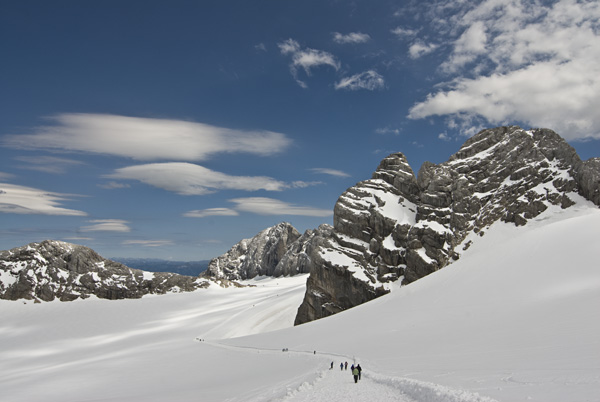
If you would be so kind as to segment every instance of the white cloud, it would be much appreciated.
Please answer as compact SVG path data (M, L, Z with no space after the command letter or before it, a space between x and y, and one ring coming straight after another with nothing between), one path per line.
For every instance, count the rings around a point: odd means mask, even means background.
M398 27L390 31L400 39L411 38L417 35L417 31L408 28Z
M27 163L24 165L19 165L19 168L55 174L64 174L71 167L84 164L83 162L69 159L49 156L20 156L15 158L16 160Z
M127 240L122 242L123 245L133 245L145 247L157 247L168 246L173 245L173 242L169 240Z
M446 132L445 132L438 134L438 139L445 141L450 141L450 138Z
M341 44L346 44L350 43L354 44L367 42L371 39L370 35L358 32L349 33L345 35L337 32L333 33L333 38L334 42Z
M350 177L350 175L340 170L325 168L313 168L309 170L311 171L318 174L323 174L340 177Z
M350 77L342 78L339 82L335 84L335 89L357 90L361 89L372 90L370 91L381 89L385 87L385 82L384 77L372 70L370 70L354 75Z
M100 184L97 186L103 188L108 189L115 189L128 188L132 187L128 184L111 181L112 182L109 182L104 184Z
M381 128L377 128L375 131L375 133L384 135L386 134L390 134L399 135L401 130L396 128L397 129L395 129L388 126L387 127Z
M431 43L427 43L421 40L416 40L409 48L409 54L412 59L417 59L432 52L437 49L438 45Z
M239 211L249 212L261 215L294 215L320 217L325 217L330 216L333 214L332 210L328 210L309 207L299 206L271 198L261 197L250 197L246 198L241 198L231 199L230 201L237 204L235 209Z
M157 160L196 161L203 160L216 153L248 153L260 155L269 155L284 151L292 142L284 134L268 131L246 131L223 128L200 123L176 120L131 117L96 114L61 114L50 118L58 124L38 127L32 134L6 136L3 141L4 145L15 148L30 149L42 149L86 152L113 155L141 160Z
M281 191L291 186L273 178L262 176L232 176L211 170L195 164L178 162L159 163L131 166L117 169L106 178L136 180L152 186L183 195L203 195L213 193L219 190L237 190L254 191L258 190Z
M59 215L68 216L87 216L85 212L60 207L60 202L68 200L67 195L60 194L23 186L3 183L0 183L0 212L6 213L25 214Z
M282 54L292 56L292 62L290 65L290 70L294 78L301 87L306 88L307 86L305 82L301 81L298 77L298 68L302 68L305 72L307 76L311 76L311 69L321 66L328 66L333 67L336 71L340 69L340 63L332 54L324 51L308 48L302 49L299 43L292 38L278 44L279 47Z
M187 217L202 218L210 216L238 216L239 214L238 212L232 209L228 208L210 208L202 210L194 210L184 213L183 216Z
M7 173L3 172L0 172L0 180L8 180L14 178L14 175L12 174Z
M121 232L130 232L131 230L129 226L127 221L118 219L102 219L98 220L91 220L87 222L92 223L92 225L84 226L79 229L83 232L94 232L98 231Z
M600 2L561 0L550 3L541 3L530 0L488 0L480 3L462 3L454 10L449 2L438 2L439 9L444 9L445 17L436 19L437 23L447 22L448 26L439 28L455 36L449 40L453 51L440 66L442 72L453 74L441 89L428 95L425 100L414 105L409 112L409 118L424 118L436 115L446 116L461 127L466 127L466 123L481 119L493 124L525 123L532 126L552 128L568 139L600 138L600 64ZM453 15L447 16L449 8L453 10ZM473 132L465 130L464 135Z

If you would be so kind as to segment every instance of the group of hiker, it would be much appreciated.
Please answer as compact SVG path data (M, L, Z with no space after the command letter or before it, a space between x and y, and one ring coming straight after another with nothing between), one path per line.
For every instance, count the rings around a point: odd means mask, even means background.
M353 363L351 366L351 372L354 378L355 383L356 383L361 379L361 375L362 369L359 363L355 366ZM342 371L347 370L348 366L348 362L347 361L345 362L341 362L340 364L340 368ZM334 365L334 363L332 360L331 364L330 369L333 369Z

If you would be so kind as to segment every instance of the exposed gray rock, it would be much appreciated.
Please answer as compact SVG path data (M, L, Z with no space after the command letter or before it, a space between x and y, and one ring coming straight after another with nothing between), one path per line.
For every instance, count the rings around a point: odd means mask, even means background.
M168 273L151 273L129 268L119 263L102 258L93 250L83 246L57 241L46 240L40 243L32 243L26 246L0 252L0 299L16 300L21 299L33 299L37 301L51 301L56 299L67 301L88 297L94 295L100 298L111 299L138 298L151 293L156 294L189 291L208 286L209 282L203 279Z
M384 159L370 179L359 183L342 194L334 208L334 227L329 235L312 244L312 267L305 298L298 311L296 324L324 317L359 304L388 292L389 282L401 279L403 284L408 284L445 266L458 258L491 224L500 221L522 226L549 208L567 208L581 201L580 195L600 206L600 157L582 162L573 148L552 130L544 129L525 130L512 126L484 130L466 141L459 151L446 162L438 165L428 162L424 163L416 178L402 153L395 153Z
M300 238L300 234L291 224L284 222L266 229L250 239L245 239L236 244L226 253L210 261L208 268L201 276L206 278L225 279L235 281L249 279L259 276L270 276L293 275L297 273L308 273L308 266L306 271L300 266L284 265L277 267L288 251L290 245Z

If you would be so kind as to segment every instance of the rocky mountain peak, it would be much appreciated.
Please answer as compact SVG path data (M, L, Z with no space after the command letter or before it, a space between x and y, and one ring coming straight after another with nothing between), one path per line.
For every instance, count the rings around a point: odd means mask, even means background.
M390 281L401 280L405 285L449 264L460 257L474 240L473 234L483 235L486 228L499 221L522 226L549 208L567 208L586 199L600 206L600 158L582 162L572 147L551 129L524 130L516 126L484 130L466 141L459 151L443 164L423 163L416 178L402 153L394 153L383 159L370 180L359 182L341 195L334 208L334 228L318 249L315 267L311 272L304 301L298 310L297 324L329 315L387 293Z
M129 268L119 263L103 258L90 248L60 241L46 240L39 243L34 243L8 250L0 251L0 299L16 300L21 299L33 299L37 301L51 301L55 299L69 301L94 295L100 298L110 299L139 298L146 294L186 291L190 291L210 285L206 280L169 273L151 273Z
M294 274L277 266L288 250L288 246L295 242L300 237L300 233L290 224L284 221L272 227L265 229L250 239L243 239L235 245L226 253L210 261L208 268L201 276L209 278L225 278L233 281L249 279L259 276L276 276Z

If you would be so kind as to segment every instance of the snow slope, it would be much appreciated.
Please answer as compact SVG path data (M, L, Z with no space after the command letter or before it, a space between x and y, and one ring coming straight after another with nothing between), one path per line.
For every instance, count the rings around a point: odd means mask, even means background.
M332 401L521 401L566 402L600 401L600 210L584 202L566 210L550 209L524 227L497 223L476 240L459 261L427 277L373 301L325 319L291 328L296 309L303 297L305 277L256 280L257 288L229 289L212 288L188 294L173 294L118 301L96 300L36 304L4 301L0 304L0 401L263 401L270 400L303 401L325 400ZM339 370L340 361L359 362L364 369L362 381L355 385L349 372Z

